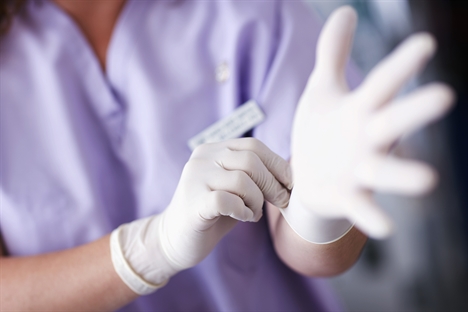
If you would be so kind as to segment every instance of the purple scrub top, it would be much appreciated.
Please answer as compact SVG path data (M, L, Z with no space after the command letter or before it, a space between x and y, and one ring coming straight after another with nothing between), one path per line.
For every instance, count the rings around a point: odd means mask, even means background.
M51 2L32 2L14 22L8 34L1 39L0 61L0 228L9 255L24 256L70 248L98 239L123 223L163 211L171 199L183 168L191 153L187 145L188 140L250 99L256 100L266 114L266 120L252 132L255 136L284 158L288 158L290 130L295 106L313 67L314 53L319 27L309 9L299 1L127 1L116 25L107 54L106 74L102 72L96 56L73 20ZM273 250L265 216L259 223L239 223L202 263L173 277L167 286L150 295L139 298L123 310L135 311L333 311L340 310L324 281L300 276L284 265Z

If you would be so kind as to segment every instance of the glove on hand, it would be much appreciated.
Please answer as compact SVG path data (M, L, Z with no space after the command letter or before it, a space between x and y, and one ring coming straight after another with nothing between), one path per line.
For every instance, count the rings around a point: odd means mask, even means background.
M380 238L387 236L391 231L391 221L371 199L371 190L410 195L417 195L432 189L436 179L435 173L428 165L414 161L397 159L386 155L391 145L401 136L439 118L446 113L453 101L453 93L450 88L440 83L422 87L400 99L392 100L400 88L420 70L434 53L436 45L430 34L416 34L407 39L392 53L377 65L355 91L350 92L345 79L345 68L351 47L357 19L355 11L349 7L342 7L333 13L325 25L318 42L316 66L301 98L296 112L292 136L292 156L291 163L295 185L293 194L305 208L324 218L346 218L371 237Z
M148 293L161 286L173 275L180 271L194 266L207 256L223 236L231 230L238 220L256 222L261 218L264 199L279 207L286 207L289 200L289 190L292 182L289 164L253 137L203 145L195 149L184 169L171 203L162 214L123 225L113 233L112 244L114 267L127 285L139 294ZM129 269L138 276L128 274Z

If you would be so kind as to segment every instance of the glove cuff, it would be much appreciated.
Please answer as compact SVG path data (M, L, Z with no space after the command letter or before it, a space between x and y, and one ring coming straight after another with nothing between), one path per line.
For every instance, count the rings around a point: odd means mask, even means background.
M343 218L338 219L334 218L327 218L320 216L303 206L295 192L292 191L288 208L279 208L284 218L289 225L300 237L309 242L316 244L329 244L339 240L349 232L354 225L354 224Z
M140 295L147 295L166 285L170 277L178 272L170 266L162 252L160 245L159 229L160 225L160 215L156 215L148 218L137 220L127 224L123 224L112 232L110 240L111 256L115 270L125 284L136 293Z

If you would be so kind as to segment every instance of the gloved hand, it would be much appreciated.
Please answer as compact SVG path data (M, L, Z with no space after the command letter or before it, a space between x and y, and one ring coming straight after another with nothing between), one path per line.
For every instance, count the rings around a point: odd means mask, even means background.
M261 217L264 199L279 207L286 207L289 200L289 192L292 182L289 164L253 137L203 145L195 149L184 169L171 203L163 213L124 225L115 230L111 238L111 248L114 266L117 272L130 288L140 294L146 294L164 285L170 277L180 271L194 266L207 256L223 236L233 228L237 221L257 222Z
M355 91L350 92L345 79L345 69L352 43L357 19L355 11L349 7L342 7L333 13L325 25L318 42L316 66L301 97L295 116L292 135L292 166L294 182L293 194L304 208L326 219L345 218L371 237L378 238L386 237L391 232L391 222L384 212L372 201L371 192L378 191L409 195L421 194L431 189L436 181L435 170L423 163L386 156L390 147L399 137L443 116L452 104L454 95L450 88L440 83L425 86L399 99L393 99L403 85L418 72L435 52L436 44L431 35L425 33L413 35L405 41L392 53L377 65Z

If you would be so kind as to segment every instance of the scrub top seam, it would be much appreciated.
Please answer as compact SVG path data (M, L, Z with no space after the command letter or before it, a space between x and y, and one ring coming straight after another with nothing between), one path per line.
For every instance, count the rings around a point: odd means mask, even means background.
M135 43L140 37L142 32L138 30L138 24L142 22L145 17L144 14L150 10L145 10L148 5L153 5L153 2L128 0L122 11L120 16L115 25L113 35L109 44L107 52L107 71L105 75L113 90L118 93L119 100L124 100L127 75L124 74L126 67L127 69L131 53L135 51Z

